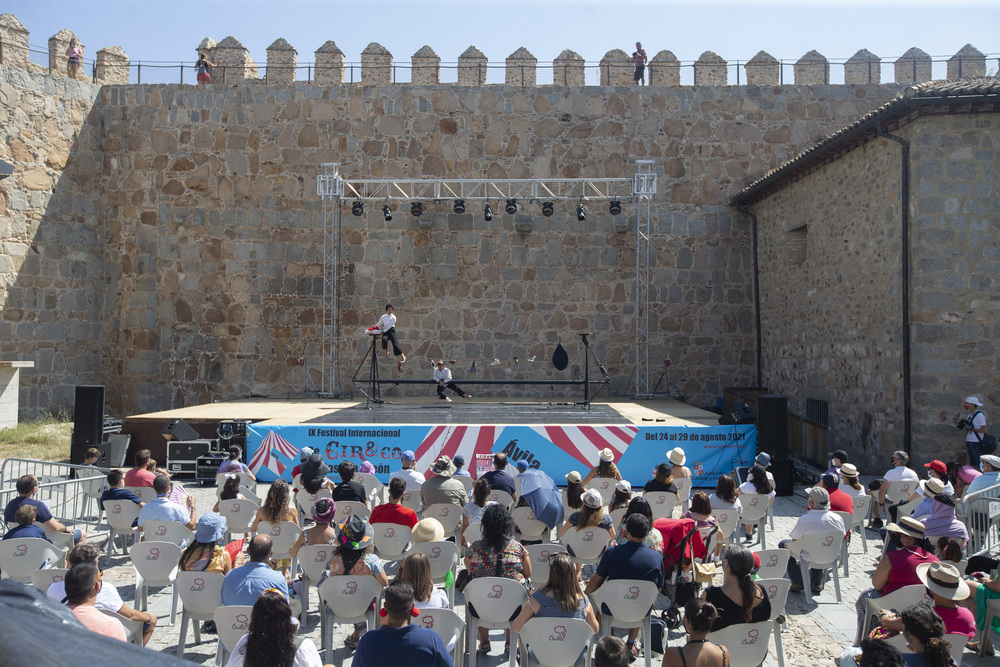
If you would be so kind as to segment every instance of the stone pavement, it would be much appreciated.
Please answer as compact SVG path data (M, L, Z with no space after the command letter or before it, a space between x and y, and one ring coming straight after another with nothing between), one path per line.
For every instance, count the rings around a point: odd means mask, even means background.
M832 580L810 606L803 594L790 594L786 610L787 624L783 627L782 638L786 667L814 667L818 665L831 665L844 648L853 642L856 625L854 603L861 592L870 587L870 579L880 552L877 531L868 531L868 555L863 553L861 541L855 536L850 547L850 578L841 577L842 603L836 601ZM160 623L149 645L151 649L174 654L178 637L178 625L169 626L170 589L153 589L150 594L150 610L160 617ZM795 496L776 498L774 516L775 530L767 532L767 546L772 549L786 535L805 508L804 487L797 486ZM124 599L131 604L134 597L135 573L123 555L112 558L112 567L105 571L105 580L116 584ZM217 643L217 635L203 633L201 645L194 645L193 634L189 628L184 659L203 665L213 664ZM334 665L349 667L353 654L343 647L343 641L350 630L350 626L337 626L334 632L334 650L328 661ZM304 633L320 648L318 598L313 587L311 598L311 609ZM494 632L492 650L487 657L480 656L478 663L484 667L494 667L503 663L503 635ZM190 486L188 490L197 497L199 515L215 503L215 488ZM971 667L996 664L996 658L980 658L967 650L962 664ZM778 663L773 635L765 667L776 667ZM670 646L682 645L685 637L680 633L668 633ZM456 603L460 615L465 616L463 597L458 593ZM267 491L263 484L259 490L262 497ZM659 664L660 656L654 655L655 664Z

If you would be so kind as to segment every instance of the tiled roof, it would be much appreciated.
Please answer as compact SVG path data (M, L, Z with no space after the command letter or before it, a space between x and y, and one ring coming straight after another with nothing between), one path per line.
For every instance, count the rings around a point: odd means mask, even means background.
M730 201L732 206L745 205L758 201L795 179L805 171L832 160L875 135L878 123L913 113L915 107L930 105L945 105L975 103L990 104L1000 103L1000 77L974 77L957 80L931 81L910 86L893 100L866 114L842 129L829 135L807 150L761 177L736 194Z

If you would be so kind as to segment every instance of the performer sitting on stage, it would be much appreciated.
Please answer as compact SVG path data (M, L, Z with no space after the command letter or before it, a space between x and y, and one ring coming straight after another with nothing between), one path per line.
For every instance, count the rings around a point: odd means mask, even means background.
M450 389L461 396L467 399L471 399L473 395L464 393L452 380L452 375L450 369L446 367L444 359L437 361L437 366L433 373L433 379L438 382L437 391L439 398L448 402L452 402L450 398L445 395L445 390Z
M397 319L393 312L394 310L392 305L388 304L385 310L385 314L381 316L377 323L370 328L369 331L376 330L380 332L382 340L381 342L382 348L385 352L385 356L389 357L388 344L391 340L393 351L393 355L401 358L397 363L397 370L402 372L402 364L406 362L406 357L399 346L395 328L395 324Z

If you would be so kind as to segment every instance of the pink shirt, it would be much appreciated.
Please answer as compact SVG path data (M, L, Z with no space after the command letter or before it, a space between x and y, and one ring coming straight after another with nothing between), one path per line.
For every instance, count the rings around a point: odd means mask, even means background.
M922 583L916 573L917 566L921 564L938 561L937 557L918 547L911 550L903 548L887 552L891 568L888 581L882 590L884 596L900 588L911 585L918 585Z
M646 53L644 49L640 49L633 53L634 64L636 67L643 66L646 61Z
M959 468L958 473L959 478L966 484L970 484L973 480L982 475L981 472L970 466L966 465Z
M934 610L941 618L944 623L946 634L961 634L973 639L976 633L975 620L971 611L965 607L949 608L939 606L935 606Z
M85 627L93 632L115 639L125 642L127 639L123 625L116 619L105 614L92 605L81 605L72 608L72 613Z
M132 486L135 487L152 487L156 474L145 469L133 469L126 472L124 476L124 483L126 487Z

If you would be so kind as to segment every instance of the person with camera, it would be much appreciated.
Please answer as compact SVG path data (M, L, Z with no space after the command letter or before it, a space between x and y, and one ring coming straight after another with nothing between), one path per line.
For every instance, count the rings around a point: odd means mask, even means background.
M983 439L986 434L986 416L979 408L983 405L976 396L967 396L963 404L963 409L969 413L959 421L957 426L960 431L964 431L966 436L966 445L969 463L973 468L980 468L980 456L984 453L982 448Z

